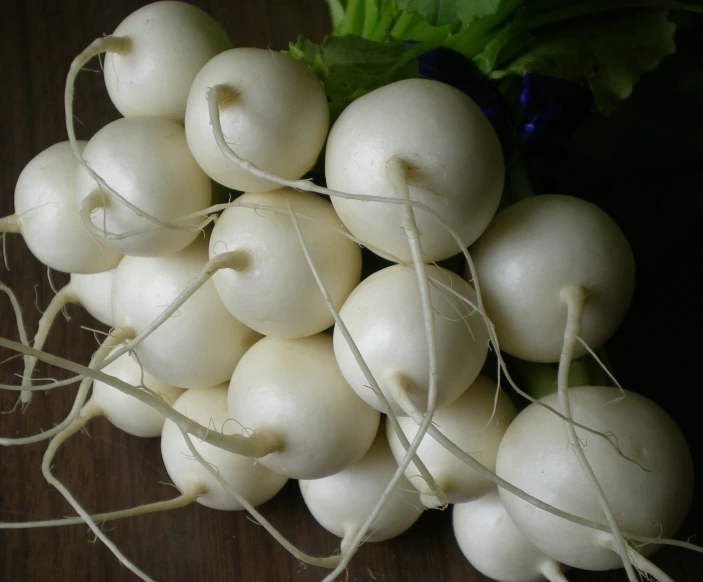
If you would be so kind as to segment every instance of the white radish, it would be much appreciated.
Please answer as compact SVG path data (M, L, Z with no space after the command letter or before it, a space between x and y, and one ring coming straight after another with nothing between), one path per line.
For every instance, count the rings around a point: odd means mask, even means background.
M211 281L207 281L170 317L133 349L139 362L151 375L169 384L185 388L200 388L216 385L229 379L240 357L260 336L235 319L224 306ZM199 239L180 252L164 257L125 257L116 270L112 298L114 325L132 337L145 331L164 311L192 280L198 277L207 262L207 242Z
M427 405L429 365L422 305L415 272L411 268L395 265L377 272L360 283L351 294L340 311L341 318L384 394L397 414L406 414L396 401L393 390L399 387L408 394L414 405L423 411ZM470 310L458 298L442 289L432 285L431 298L435 322L438 362L437 383L438 389L437 406L447 405L457 399L477 377L486 358L488 349L488 335L484 322L478 312ZM379 400L369 386L366 377L341 333L335 327L334 338L335 357L345 378L361 398L378 410L383 410ZM476 294L469 284L453 273L435 266L426 266L428 276L447 284L474 302Z
M541 195L524 199L502 211L472 248L472 255L486 310L495 327L502 351L526 360L540 362L554 362L559 360L567 321L567 311L562 294L564 289L576 286L581 288L587 296L582 315L582 339L594 350L612 335L624 318L633 294L635 269L632 251L621 230L607 214L591 203L571 196ZM577 346L574 356L586 353L582 346Z
M122 39L125 47L118 51L107 50L103 67L106 86L112 102L123 116L153 115L183 123L188 93L199 70L215 55L231 47L231 42L222 27L211 17L196 6L184 2L162 1L143 6L124 19L115 30L112 36Z
M211 201L211 182L198 166L188 148L183 128L172 121L155 117L130 117L117 120L104 127L88 142L83 155L93 174L82 167L77 178L76 195L83 219L95 237L103 244L125 254L140 256L157 256L175 253L184 248L198 236L197 219L180 223L178 228L169 228L164 224L206 208ZM163 223L157 227L144 214L155 217ZM114 197L112 191L119 193L121 200ZM94 174L99 175L102 182L96 181ZM146 230L135 234L129 234L138 230ZM113 191L106 190L104 183Z
M638 394L609 387L576 387L569 390L574 419L598 431L613 434L623 454L618 453L607 441L577 428L576 433L583 443L583 450L610 504L622 531L641 536L668 538L676 532L689 508L693 492L693 463L683 435L668 414L652 401ZM602 520L601 507L591 492L591 485L571 449L561 420L543 407L532 404L518 415L501 442L497 460L497 474L526 492L562 510L596 521ZM539 510L501 489L501 497L513 522L531 542L555 560L574 567L592 570L606 570L621 566L612 535L587 528ZM652 573L644 557L658 549L656 545L638 546L639 555L630 547L628 552L634 564L646 572ZM545 404L556 406L558 397L555 393L542 399Z
M160 435L166 418L152 407L117 389L102 381L94 381L92 394L90 402L99 407L103 415L114 425L121 430L135 436L142 437L155 437ZM152 377L141 369L139 365L127 354L123 354L110 364L103 368L103 372L134 386L150 391L158 395L172 406L183 390L164 383Z
M474 568L486 576L498 582L540 582L546 579L550 582L566 582L559 564L535 547L514 525L507 513L497 490L491 492L474 501L454 505L452 513L454 534L461 551Z
M162 457L167 471L176 486L182 491L197 483L205 492L196 500L203 505L220 510L240 510L244 507L225 490L222 486L191 454L177 425L168 419L163 427L161 442ZM235 454L206 443L195 441L194 446L203 458L215 467L223 479L254 507L271 499L288 482L286 477L268 470L256 459ZM175 409L202 425L207 426L212 430L226 434L234 434L239 428L229 415L227 409L227 385L221 385L194 391L186 391L174 404Z
M403 166L411 200L419 201L432 209L458 233L465 247L474 242L488 225L498 207L504 180L504 166L501 146L493 129L478 106L461 91L440 82L422 79L407 79L375 90L356 100L344 110L330 131L325 154L325 172L328 188L345 192L395 198L400 197L388 174L399 171L392 164ZM403 216L403 207L399 205L335 198L333 203L345 226L360 240L409 262L411 258ZM459 252L456 242L433 215L417 211L416 216L425 262L442 260Z
M261 458L260 462L272 470L296 479L316 479L336 473L360 459L370 447L376 434L379 422L379 413L363 402L345 381L335 361L331 338L326 333L288 341L267 336L255 344L240 360L230 382L228 402L230 416L241 427L241 432L259 434L278 438L282 444L279 449Z
M497 388L495 383L480 374L470 387L456 400L447 406L438 408L433 417L433 423L440 428L443 434L491 471L495 471L496 458L501 439L517 413L511 400L502 390L496 395ZM451 503L462 503L479 498L495 487L491 482L458 459L427 434L416 452ZM412 463L405 471L405 475L417 490L422 494L421 498L424 505L430 507L437 506L436 501L425 481L419 477L417 469ZM387 436L393 454L397 462L405 456L405 449L388 423ZM409 441L413 441L418 429L417 423L410 417L399 417L398 423Z
M327 99L321 84L307 68L298 61L279 52L256 48L235 48L215 56L200 71L194 81L189 94L185 120L186 135L193 155L205 172L214 180L232 189L244 191L269 191L277 187L273 182L259 178L225 158L221 152L214 137L208 95L216 92L215 108L219 107L220 132L237 155L262 169L288 179L297 179L304 175L316 162L326 138L329 124L329 113Z
M397 466L388 446L383 430L381 430L368 451L360 460L336 474L319 479L300 481L300 488L307 507L320 525L342 539L342 554L350 539L354 536L374 507L393 474ZM402 534L416 522L423 510L417 493L406 479L402 479L388 500L365 540L369 542L381 542Z
M113 268L122 257L118 252L102 245L93 239L82 223L75 197L76 178L79 166L68 142L60 142L41 152L26 165L19 176L15 190L15 214L4 218L0 219L0 232L17 232L21 234L30 250L42 263L55 270L71 273L99 273ZM77 146L82 152L86 142L78 142Z
M313 335L330 327L335 322L309 269L304 255L298 244L294 227L287 213L280 212L290 200L293 211L316 220L300 220L302 232L316 265L336 307L340 307L361 278L361 252L359 246L331 228L337 228L340 222L330 203L317 195L285 188L268 193L247 193L237 198L237 204L266 205L280 210L271 211L237 205L225 210L216 222L211 235L209 246L211 258L224 251L240 253L243 257L241 269L221 269L213 275L214 284L224 304L239 321L262 334L288 339Z

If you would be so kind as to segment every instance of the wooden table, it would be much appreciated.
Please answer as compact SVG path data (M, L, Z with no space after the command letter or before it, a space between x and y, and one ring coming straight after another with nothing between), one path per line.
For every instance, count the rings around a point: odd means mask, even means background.
M0 137L1 215L13 213L13 187L23 166L41 150L66 138L62 101L65 75L72 59L95 37L112 31L125 16L146 2L139 0L117 2L29 0L4 9L0 22ZM322 579L324 571L299 564L243 513L219 512L197 505L168 513L139 517L106 525L110 537L137 564L158 580L308 581ZM88 431L71 439L55 460L55 472L90 511L110 510L170 498L175 494L161 462L158 439L143 440L123 434L101 418L90 423ZM62 528L0 532L0 580L7 582L64 581L118 581L135 579L82 525ZM408 533L390 542L364 545L349 571L349 581L484 581L461 556L451 533L450 512L428 511ZM323 0L242 1L202 0L196 2L222 23L236 45L282 49L300 33L319 41L330 27ZM69 505L41 478L40 467L45 442L30 446L0 449L0 521L19 521L52 518L72 514ZM320 528L304 508L296 483L292 482L261 510L293 542L312 554L325 555L338 548L338 539ZM35 329L40 315L35 305L46 307L52 296L44 268L31 256L20 237L8 236L6 260L10 271L0 267L0 279L19 294L29 331ZM27 435L53 426L66 415L75 392L74 388L38 394L27 413L0 416L1 436ZM86 139L117 115L108 98L100 73L84 72L77 81L75 108L79 136ZM79 307L68 307L71 322L63 321L52 330L46 349L86 363L97 345L94 335L80 326L97 326ZM703 580L703 560L700 554L665 548L654 560L679 581ZM659 399L683 425L696 457L701 460L703 447L696 433L699 414L684 400L665 393ZM626 580L622 571L607 573L570 572L572 581L612 582ZM18 338L7 299L0 298L0 330L3 337ZM688 389L699 390L692 362L683 364L674 378L679 382L689 379ZM17 382L18 359L0 366L1 382ZM681 535L693 534L703 526L697 503ZM622 332L615 357L627 362L637 358L621 346L634 338ZM0 409L11 409L16 395L2 392L0 396ZM641 293L638 314L656 305ZM65 283L68 277L55 273L56 285ZM51 370L53 377L66 377L62 371ZM646 374L626 377L631 380L646 378Z

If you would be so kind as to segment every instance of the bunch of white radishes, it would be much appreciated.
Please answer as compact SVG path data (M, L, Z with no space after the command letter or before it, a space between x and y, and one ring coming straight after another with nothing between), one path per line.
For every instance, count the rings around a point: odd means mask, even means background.
M570 360L599 348L622 322L633 293L635 268L630 247L617 225L595 205L564 195L534 195L497 213L506 171L498 138L477 105L462 92L436 81L414 78L377 89L352 102L331 128L324 86L301 63L284 54L264 49L233 48L222 27L199 9L181 2L156 2L128 16L111 35L96 40L71 64L65 95L68 141L49 148L30 161L17 181L14 215L0 220L0 231L21 233L34 255L50 268L72 274L70 283L56 294L33 339L0 344L25 356L21 401L28 406L33 392L81 381L73 409L62 423L39 435L0 440L6 446L51 439L42 464L43 475L70 501L81 519L142 579L151 579L114 546L96 522L198 502L220 510L247 510L301 561L333 569L329 581L341 573L362 542L386 540L410 528L424 508L454 504L454 529L461 549L476 569L499 581L565 580L561 565L592 570L625 567L633 582L639 570L661 581L670 579L645 557L676 533L690 505L693 489L692 459L679 429L661 408L638 394L603 385L568 389ZM90 517L50 470L58 446L98 414L135 436L160 437L164 465L181 495L173 501ZM298 479L308 508L322 526L342 538L340 553L325 558L307 556L289 543L254 508L277 494L289 478ZM79 303L112 330L87 367L41 351L51 323L67 301ZM124 117L105 126L86 143L75 140L72 105L74 77L91 58L104 53L104 77L111 100ZM513 384L500 351L527 361L559 363L558 392L530 405L519 414L500 384ZM74 371L74 379L48 383L31 381L38 360ZM361 246L394 263L361 281ZM241 193L233 202L211 206L213 181ZM435 264L460 252L466 259L465 279ZM303 178L320 156L324 145L325 188ZM497 355L499 384L480 374L490 349Z

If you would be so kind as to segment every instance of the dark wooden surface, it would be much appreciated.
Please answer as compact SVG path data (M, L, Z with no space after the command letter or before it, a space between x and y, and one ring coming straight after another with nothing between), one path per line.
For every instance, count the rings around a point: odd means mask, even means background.
M4 8L0 23L0 177L0 215L11 214L14 185L23 166L42 149L65 139L62 100L64 78L71 59L95 37L112 31L123 18L145 2L133 0L119 2L30 0ZM299 564L243 513L218 512L197 505L172 512L130 519L106 526L112 539L144 570L158 580L308 581L322 579L324 571ZM90 423L88 432L72 438L56 458L55 472L91 512L127 507L175 496L160 459L158 439L143 440L123 434L101 418ZM0 531L0 581L119 581L136 579L82 526L21 531ZM348 579L362 581L484 581L461 556L452 538L449 512L428 511L408 533L392 541L364 546L350 569ZM211 0L197 2L224 25L236 45L281 48L300 33L319 40L330 27L323 0L244 1ZM45 443L0 449L0 521L38 520L72 514L68 505L41 477L40 465ZM304 550L321 555L335 551L339 541L318 526L304 508L296 484L292 482L262 510L281 531ZM20 237L10 236L7 242L8 270L0 266L0 279L19 293L29 330L35 329L40 314L35 305L46 306L52 295L44 268L31 256ZM66 415L75 390L64 389L37 396L26 414L0 415L1 436L27 435L52 426ZM100 73L84 72L78 81L76 105L80 137L87 138L117 115L108 99ZM47 349L86 363L97 344L92 333L80 327L97 325L77 307L70 307L71 322L62 321L51 333ZM680 550L664 549L654 559L677 580L687 582L703 579L702 557ZM688 435L696 457L701 458L701 442L696 439L699 413L678 398L665 401ZM627 579L621 571L608 573L571 572L572 581L616 582ZM3 296L0 300L0 331L3 337L18 338L8 303ZM0 366L0 380L7 383L20 368L17 359ZM694 511L681 534L689 535L699 531L703 521ZM0 409L9 410L15 401L15 394L0 393ZM57 284L66 283L66 276L56 275ZM64 377L62 371L50 370L51 376ZM689 388L698 391L692 374Z

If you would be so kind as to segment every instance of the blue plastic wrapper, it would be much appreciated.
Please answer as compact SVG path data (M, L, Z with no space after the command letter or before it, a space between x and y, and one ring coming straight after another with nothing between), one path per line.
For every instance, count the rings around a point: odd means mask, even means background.
M493 126L501 142L506 159L516 148L527 154L536 154L561 147L573 134L585 117L593 102L591 91L576 83L539 74L526 74L522 76L519 103L514 115L507 99L490 80L480 73L471 60L450 49L441 46L418 57L419 72L421 76L449 84L465 93L477 103Z
M521 123L516 126L515 138L516 146L524 151L541 151L559 146L571 137L583 120L593 104L593 97L588 89L576 83L548 76L535 74L525 74L522 78L522 87L520 95Z

